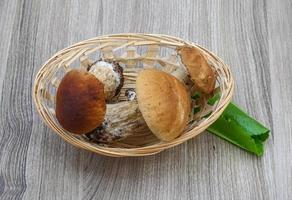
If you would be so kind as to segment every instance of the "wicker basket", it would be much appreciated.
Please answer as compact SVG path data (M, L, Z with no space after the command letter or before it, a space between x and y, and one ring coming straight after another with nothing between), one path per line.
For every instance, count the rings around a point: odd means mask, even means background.
M117 157L128 156L143 156L155 154L169 148L180 144L194 137L202 132L218 118L230 101L233 93L234 85L233 78L229 68L221 59L209 51L198 45L171 36L154 34L114 34L93 38L73 45L60 51L53 56L42 66L35 79L33 95L37 110L47 124L58 134L65 140L75 146L100 154ZM114 143L109 145L99 144L90 140L85 136L72 134L63 129L59 124L55 115L55 96L59 82L68 70L86 65L87 59L96 60L101 58L105 59L118 61L124 68L125 85L122 89L118 100L123 102L125 96L123 95L126 89L135 87L135 79L139 70L143 68L156 68L168 72L183 66L178 55L177 56L176 48L185 45L190 45L199 48L208 61L215 70L217 75L217 88L221 93L221 98L213 107L204 102L201 110L188 125L182 135L175 139L169 142L163 142L158 140L151 134L141 135ZM213 112L207 117L202 117L211 111Z

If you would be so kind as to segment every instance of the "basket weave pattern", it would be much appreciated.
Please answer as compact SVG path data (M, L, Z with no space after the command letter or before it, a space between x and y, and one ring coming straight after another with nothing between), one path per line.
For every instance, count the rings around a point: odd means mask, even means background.
M218 57L209 51L200 46L194 44L174 37L164 35L152 34L114 34L95 38L80 42L62 50L54 55L42 66L35 79L33 95L37 110L45 122L58 134L65 140L75 146L100 154L119 157L122 156L142 156L155 154L161 151L179 144L197 135L202 132L220 116L230 101L233 93L234 83L232 75L228 66ZM210 106L205 102L200 112L193 119L186 128L184 133L177 138L169 142L164 142L160 141L154 137L144 143L133 145L125 144L121 141L110 145L103 145L95 143L82 136L72 134L61 127L56 118L55 113L55 97L58 85L66 72L74 68L85 66L87 61L87 57L96 60L100 58L108 60L117 61L124 67L124 73L125 83L117 100L122 101L126 100L125 91L132 88L135 89L135 81L138 73L141 69L154 68L170 73L179 67L183 67L175 48L185 45L193 46L200 49L208 61L215 70L217 75L217 86L221 94L221 98L214 106ZM212 113L206 118L202 117L212 110Z

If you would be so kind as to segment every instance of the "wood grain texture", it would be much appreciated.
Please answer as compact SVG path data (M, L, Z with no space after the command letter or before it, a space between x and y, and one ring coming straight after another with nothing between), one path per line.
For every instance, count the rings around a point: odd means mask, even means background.
M235 1L231 0L185 1L141 1L127 0L91 1L73 0L69 1L1 0L0 5L0 132L0 199L179 199L276 199L287 200L292 199L292 121L292 65L292 4L290 0L274 1L257 0ZM208 133L199 136L179 146L153 156L138 158L108 158L77 149L64 142L43 123L34 108L31 96L33 80L41 65L55 52L78 41L104 34L123 32L140 32L169 34L199 43L217 54L230 65L236 79L236 90L234 101L272 129L271 138L266 145L265 156L258 158Z

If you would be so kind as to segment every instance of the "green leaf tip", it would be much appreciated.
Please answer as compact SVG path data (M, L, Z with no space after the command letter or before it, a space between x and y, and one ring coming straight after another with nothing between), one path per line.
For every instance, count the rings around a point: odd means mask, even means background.
M216 135L242 148L259 156L263 155L264 151L264 142L268 139L270 130L254 119L242 110L236 105L234 103L230 103L224 111L222 115L210 126L209 126L207 130Z

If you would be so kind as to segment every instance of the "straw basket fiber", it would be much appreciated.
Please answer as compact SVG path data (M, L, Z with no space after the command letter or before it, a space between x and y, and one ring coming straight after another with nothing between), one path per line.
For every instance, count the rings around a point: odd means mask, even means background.
M143 156L155 154L169 148L180 144L194 137L202 132L220 116L230 101L232 97L234 86L233 78L229 68L221 59L203 47L181 39L165 35L155 34L116 34L102 36L83 41L66 48L53 55L42 67L38 73L34 83L33 96L37 110L47 125L51 128L66 141L77 147L85 149L102 155L118 157L127 156ZM154 68L170 73L174 70L183 66L176 49L185 45L192 46L198 48L216 72L216 88L221 94L221 98L215 105L211 106L204 101L200 112L193 115L183 134L169 142L163 142L159 140L151 134L147 133L129 138L109 144L103 144L92 141L84 135L75 135L63 129L58 122L55 115L55 97L59 83L68 71L75 68L85 67L88 62L103 59L118 62L124 69L124 75L125 83L116 101L125 101L125 91L130 88L135 89L135 82L138 72L143 69Z

